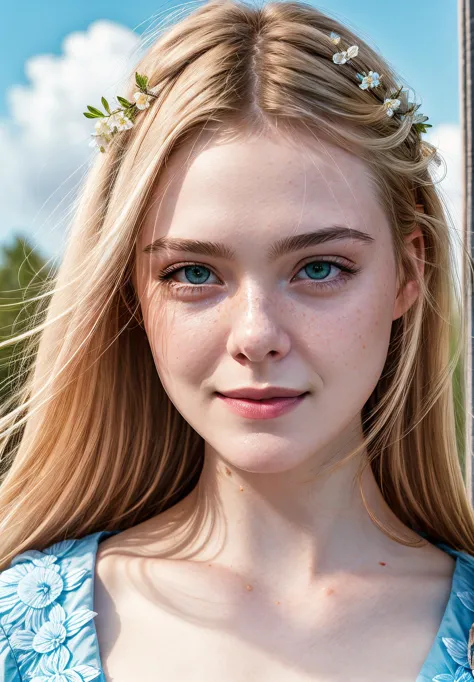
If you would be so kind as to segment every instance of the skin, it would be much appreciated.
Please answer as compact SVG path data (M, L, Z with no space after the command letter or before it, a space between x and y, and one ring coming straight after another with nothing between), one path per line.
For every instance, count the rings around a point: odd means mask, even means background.
M414 280L399 288L388 220L377 202L365 163L344 151L303 134L292 140L253 134L223 143L204 137L173 155L159 181L137 244L134 280L158 374L172 403L205 441L205 464L197 486L186 498L163 513L103 541L97 553L94 608L102 658L108 676L118 682L132 678L154 681L157 656L163 679L293 680L347 680L348 662L354 680L414 680L434 640L450 591L455 560L429 542L415 549L393 541L372 524L353 480L363 454L329 474L326 465L342 460L362 439L360 413L384 369L392 322L413 305L419 292ZM279 385L310 392L294 410L275 419L255 420L233 414L214 392L249 386ZM373 240L344 239L301 249L270 262L264 256L277 239L320 229L335 224L366 232ZM152 257L143 249L162 236L220 242L235 251L235 261L202 254L168 251ZM363 476L363 494L379 520L409 541L421 538L397 519L383 500L369 466ZM168 553L179 533L163 533L176 519L204 519L187 545L187 561ZM407 238L407 247L422 269L423 241L419 227ZM314 268L315 261L336 258L359 271L343 281L338 266ZM169 265L178 269L170 279L189 289L168 288L158 275ZM340 279L340 286L319 289L321 281ZM181 269L196 262L201 270Z
M174 154L161 177L137 244L135 283L157 371L170 400L205 441L205 467L197 488L184 504L195 509L203 499L218 499L219 532L207 541L207 550L220 565L232 566L262 582L270 574L272 587L279 595L295 591L295 579L303 591L319 572L368 563L409 551L385 537L371 522L352 483L359 459L326 477L321 467L345 456L362 438L360 412L381 375L387 353L392 323L413 304L419 292L414 280L399 291L389 224L375 196L365 162L327 142L303 134L292 141L267 134L249 135L224 143L207 138ZM236 415L214 394L239 387L277 385L310 392L296 409L275 419L255 420ZM335 224L369 233L373 242L346 239L304 248L268 263L264 256L275 240ZM156 238L164 236L222 242L236 252L233 260L171 250L151 255L142 250ZM382 519L407 537L415 537L396 519L383 501L370 471L364 477L364 493ZM422 269L423 242L419 226L406 241ZM319 262L319 272L313 268L318 258L335 260L359 271L346 279L340 267ZM182 267L171 276L175 289L158 279L159 272L169 266ZM197 271L182 268L195 262L202 267ZM335 282L337 286L322 288L321 282Z

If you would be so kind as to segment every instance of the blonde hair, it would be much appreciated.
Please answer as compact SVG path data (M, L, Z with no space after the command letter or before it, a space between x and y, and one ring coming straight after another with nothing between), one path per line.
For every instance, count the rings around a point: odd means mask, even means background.
M51 287L32 300L39 306L31 329L0 344L24 343L23 361L33 358L12 396L4 402L0 424L0 451L4 473L0 490L0 569L17 553L93 532L128 528L168 509L189 494L200 480L205 444L170 401L161 384L143 326L137 322L138 301L133 283L135 243L151 192L169 155L204 130L275 130L290 137L302 130L322 137L364 159L372 171L376 189L390 222L399 276L420 278L420 297L401 318L394 320L385 369L362 413L365 441L351 456L366 448L374 475L389 506L406 525L474 555L474 519L461 468L462 447L456 441L456 408L453 395L453 371L461 366L461 389L465 388L466 333L462 299L453 286L454 263L447 216L429 167L440 160L437 148L422 139L408 121L387 117L374 92L358 88L355 71L378 71L387 89L396 90L400 81L380 55L341 23L303 2L271 2L259 8L232 0L213 0L199 6L157 38L133 70L147 75L158 96L148 109L139 113L134 128L118 134L105 154L98 154L83 185L61 265ZM424 275L419 277L403 241L418 224L422 228L425 245ZM343 46L359 45L358 57L343 67L331 61L336 48L328 36L333 30L341 36ZM130 77L127 99L136 91L134 75ZM464 289L468 257L464 251Z

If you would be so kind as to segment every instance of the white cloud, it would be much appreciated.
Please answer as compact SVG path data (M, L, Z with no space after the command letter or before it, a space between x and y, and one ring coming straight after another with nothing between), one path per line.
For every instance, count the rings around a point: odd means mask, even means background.
M29 84L12 86L6 95L11 117L0 121L0 148L4 162L0 166L2 221L0 227L0 241L5 242L16 230L27 234L45 255L58 256L62 250L64 234L68 220L67 211L91 157L96 151L89 148L90 135L94 130L94 121L83 116L88 104L101 108L101 95L105 96L112 105L116 95L124 94L123 86L139 57L140 39L132 30L103 19L92 24L86 32L73 32L63 42L61 56L41 55L32 58L25 64L25 72L29 80Z

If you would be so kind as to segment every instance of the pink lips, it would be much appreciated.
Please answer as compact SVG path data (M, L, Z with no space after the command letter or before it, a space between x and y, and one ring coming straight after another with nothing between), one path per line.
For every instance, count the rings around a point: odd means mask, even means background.
M277 417L287 413L293 409L301 402L302 402L307 394L307 392L300 395L288 397L276 397L259 400L255 400L246 398L235 398L217 393L217 395L233 412L241 416L252 419L269 419Z

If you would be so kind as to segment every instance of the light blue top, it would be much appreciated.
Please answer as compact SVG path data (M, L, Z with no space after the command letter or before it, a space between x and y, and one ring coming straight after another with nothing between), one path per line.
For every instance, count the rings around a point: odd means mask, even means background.
M121 531L101 531L52 545L42 551L31 550L18 554L6 569L0 572L0 682L87 682L91 680L106 682L102 667L96 630L93 618L97 615L93 610L93 593L96 556L98 545L102 540ZM456 559L450 596L435 640L415 682L472 682L473 676L468 658L469 633L474 621L474 557L464 552L454 550L442 543L433 543Z

